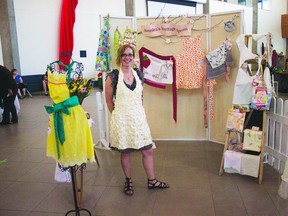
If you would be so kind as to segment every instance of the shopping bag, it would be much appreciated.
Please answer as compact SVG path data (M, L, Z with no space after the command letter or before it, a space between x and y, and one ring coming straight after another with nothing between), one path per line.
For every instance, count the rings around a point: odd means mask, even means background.
M246 113L245 112L241 112L239 109L235 109L231 108L230 110L229 108L228 115L226 125L226 129L229 130L241 132L243 132L243 131L245 116Z
M55 174L54 179L56 180L54 181L65 183L70 183L71 181L71 174L69 170L70 169L65 169L58 163L56 163Z
M252 86L254 87L253 91L253 95L251 103L251 108L258 110L269 110L270 108L270 104L272 96L272 89L271 80L270 71L268 67L266 67L264 71L263 77L262 75L258 75L253 81Z

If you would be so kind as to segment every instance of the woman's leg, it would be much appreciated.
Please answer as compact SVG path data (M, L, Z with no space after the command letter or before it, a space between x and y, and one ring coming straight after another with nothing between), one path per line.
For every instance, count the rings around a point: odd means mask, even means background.
M127 195L132 196L134 193L133 186L131 178L131 164L130 153L121 153L121 163L123 171L125 176L124 193Z
M151 147L151 149L141 151L142 155L143 166L144 166L148 180L148 188L151 189L158 188L162 189L169 188L169 185L164 182L162 182L158 180L155 178L154 168L153 155L153 151L154 151Z
M121 153L121 164L125 177L130 178L131 178L131 164L130 153Z
M151 149L141 151L142 155L142 160L145 171L148 179L155 179L154 169L153 152L154 151L151 147Z

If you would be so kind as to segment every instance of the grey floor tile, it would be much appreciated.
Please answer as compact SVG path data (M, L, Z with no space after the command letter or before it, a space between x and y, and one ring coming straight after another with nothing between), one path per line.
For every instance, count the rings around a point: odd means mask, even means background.
M166 151L168 150L167 147L170 142L171 141L158 141L154 140L155 146L156 144L156 150L155 148L156 152L157 152L161 153Z
M34 167L37 166L37 163L25 162L15 162L8 160L7 163L1 164L0 167L0 182L3 181L14 181L20 178L21 177L27 172Z
M207 151L211 151L222 152L224 147L224 145L222 144L217 143L213 142L205 142L204 147L205 150Z
M0 215L3 216L27 216L29 215L29 211L19 211L1 210L0 208Z
M20 152L23 152L25 148L26 147L11 147L6 145L1 147L0 146L1 150L0 155L0 160L6 159L10 159L14 155Z
M93 215L125 216L129 215L146 216L152 215L155 199L156 191L152 191L145 188L137 188L139 187L134 188L134 196L128 196L124 194L122 187L107 187L104 191L101 197L93 210Z
M11 157L10 161L23 162L39 162L43 161L46 157L46 151L44 149L40 149L28 148L21 152L17 153L12 156L14 157Z
M63 216L63 213L54 213L40 212L36 212L34 211L30 213L29 216Z
M204 188L200 189L192 189L188 190L187 188L175 188L171 187L171 188L157 191L157 195L153 212L153 215L158 216L165 216L169 215L186 216L190 215L201 216L214 216L214 210L212 197L210 191Z
M216 190L212 191L213 201L215 206L221 206L225 204L226 205L233 206L233 205L238 207L239 209L241 208L245 209L239 189L235 186L227 186L223 185Z
M58 184L56 188L44 199L41 202L37 207L32 210L35 211L46 212L55 213L62 213L62 214L67 212L70 210L74 209L74 201L73 197L72 186L71 184L61 183L62 184ZM83 208L86 208L91 211L94 207L103 192L104 188L105 187L97 186L98 187L93 186L89 186L85 185L84 187L82 205Z
M264 215L262 216L269 215L279 215L279 213L271 198L269 194L262 185L254 186L254 187L250 185L240 185L239 188L242 199L246 209L249 215Z
M0 209L15 210L21 210L28 211L32 210L54 189L56 185L55 184L33 183L20 182L16 182L16 183L10 185L7 189L2 191L0 194Z
M179 151L175 152L167 152L165 155L164 161L165 167L177 167L196 168L201 168L206 169L206 167L205 152L186 152ZM198 162L201 161L200 163Z
M9 187L13 182L11 182L1 181L0 184L0 192L5 189Z
M205 169L197 168L193 168L177 167L172 169L171 167L164 167L164 169L161 180L166 181L171 187L176 188L185 188L189 189L204 188L209 188L210 186L209 177L208 173Z
M278 194L279 186L275 187L271 187L267 188L266 189L270 196L273 201L273 202L277 209L280 213L281 216L285 216L288 215L288 199L285 199L281 198Z
M85 170L83 174L84 176L84 184L89 185L98 186L96 185L103 186L107 186L110 182L117 168L113 167L102 167L100 168L91 170Z
M45 163L56 164L56 162L54 158L50 157L48 157L46 156L41 162L41 163Z
M206 141L192 141L194 142L188 141L173 141L175 142L169 141L169 143L167 145L167 150L170 151L178 151L193 152L198 151L196 152L203 151L204 151L204 145Z
M100 166L117 166L115 167L119 166L120 160L120 154L116 152L106 150L96 149L96 153L100 164Z
M57 183L54 179L56 163L54 164L49 164L41 163L35 167L31 169L24 175L17 180L17 181L30 182L49 183Z
M224 203L222 204L213 206L215 207L215 216L248 216L248 215L244 206L240 205L240 207L238 203L226 204L228 203Z

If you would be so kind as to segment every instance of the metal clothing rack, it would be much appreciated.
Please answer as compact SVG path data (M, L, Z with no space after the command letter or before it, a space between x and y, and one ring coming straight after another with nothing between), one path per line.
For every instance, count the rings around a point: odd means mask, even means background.
M64 215L67 216L71 213L75 213L75 216L80 216L80 212L82 211L87 212L89 216L91 216L92 215L90 211L89 210L85 208L81 208L80 206L82 198L83 188L83 181L82 177L83 175L81 175L81 188L79 192L79 190L77 184L76 173L79 168L82 174L84 169L86 169L86 164L84 163L79 166L77 165L69 167L71 174L72 185L74 202L75 209L73 209L69 211ZM79 193L80 192L80 198L78 197ZM76 189L77 187L77 191Z

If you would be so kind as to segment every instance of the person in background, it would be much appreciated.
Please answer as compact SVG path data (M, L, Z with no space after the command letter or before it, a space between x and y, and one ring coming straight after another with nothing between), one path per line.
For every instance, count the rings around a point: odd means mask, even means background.
M0 66L0 100L3 101L3 108L4 110L2 115L3 117L1 123L0 121L0 125L6 125L10 123L18 123L18 118L16 109L14 103L15 98L17 94L17 89L18 91L17 85L12 75L9 70L5 67L1 65ZM10 119L10 113L12 114L12 118L10 122Z
M154 172L153 155L153 146L151 134L147 121L143 105L142 106L143 75L140 71L132 69L135 53L133 48L129 45L124 45L119 48L118 56L116 60L119 70L114 70L108 74L105 84L105 95L108 108L111 113L110 132L110 146L112 150L118 150L121 154L121 163L125 178L124 193L130 196L134 194L131 176L131 162L130 153L133 151L141 151L143 164L148 179L147 186L150 189L164 189L169 187L169 185L156 179Z
M42 83L45 96L48 96L48 81L47 70L46 72L43 76L42 79Z
M26 86L24 85L22 77L19 75L17 69L12 69L11 72L13 76L13 77L16 82L18 86L18 94L21 99L25 98L26 96ZM23 91L23 95L22 93Z

